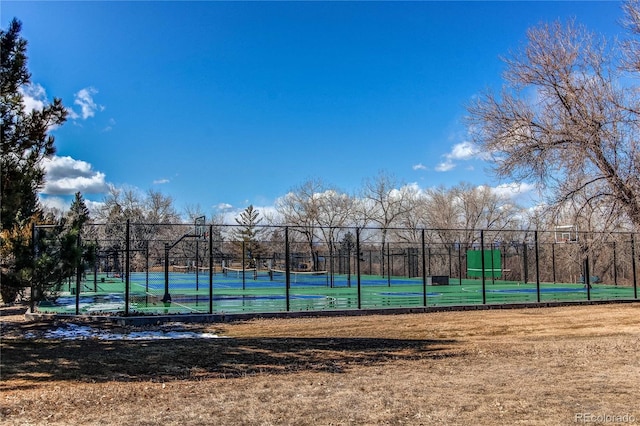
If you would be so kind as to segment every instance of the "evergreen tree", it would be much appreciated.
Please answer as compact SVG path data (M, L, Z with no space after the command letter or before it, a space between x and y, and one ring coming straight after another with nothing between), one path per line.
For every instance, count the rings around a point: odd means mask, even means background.
M251 204L235 219L236 223L242 227L236 228L233 233L235 245L240 253L242 250L242 245L244 244L243 262L247 259L250 267L255 267L255 259L259 259L262 254L261 246L259 241L259 237L265 229L258 227L262 220L259 212Z
M72 279L87 266L92 265L95 260L96 247L92 241L83 241L84 227L90 218L88 209L80 192L77 192L69 210L65 217L56 220L56 224L35 229L35 253L30 280L35 301L55 298L65 282Z
M31 77L27 67L26 40L20 36L21 22L14 18L9 25L8 30L0 30L0 168L0 201L0 295L5 303L13 302L24 288L28 287L34 265L31 233L31 225L41 219L41 209L38 203L37 193L44 183L45 172L42 165L42 160L53 155L55 151L53 136L49 135L50 129L65 123L67 112L60 99L54 99L52 103L44 106L41 110L27 110L24 103L23 91L31 82Z
M67 215L66 233L70 235L70 239L76 246L72 256L68 260L72 262L74 266L79 265L83 267L93 265L95 258L95 253L97 249L94 242L85 240L86 232L84 228L90 219L90 212L81 193L77 192Z

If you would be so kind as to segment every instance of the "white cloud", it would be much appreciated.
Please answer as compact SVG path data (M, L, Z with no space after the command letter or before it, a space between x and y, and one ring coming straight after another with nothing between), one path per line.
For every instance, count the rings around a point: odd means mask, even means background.
M80 119L84 120L95 116L96 111L103 111L105 107L96 103L93 98L98 92L94 87L87 87L77 92L74 96L74 104L80 108L80 112L75 111L72 107L66 107L69 119L76 120ZM19 91L22 96L22 102L24 106L24 110L28 113L34 110L40 111L49 104L47 97L46 90L39 84L33 83L19 87ZM103 131L111 130L116 121L111 119L108 126Z
M468 160L473 158L477 155L478 151L476 147L472 143L465 141L466 142L459 143L454 145L450 154L447 155L449 159L456 160Z
M46 92L44 88L40 85L36 83L32 83L27 85L26 85L19 88L19 91L23 97L22 101L23 101L25 111L30 112L34 110L41 111L44 107L46 103Z
M95 116L96 111L104 111L104 106L98 104L94 101L93 96L99 92L94 87L88 87L82 89L75 94L74 104L79 106L81 110L81 114L78 114L73 111L72 110L70 114L71 118L81 118L84 120Z
M219 203L216 207L217 209L222 210L227 210L232 208L234 207L230 204L226 203Z
M468 141L463 141L465 142L458 143L453 146L450 152L444 155L445 160L438 165L435 169L436 171L445 172L454 169L457 165L455 161L457 160L462 161L466 161L474 159L488 160L489 158L487 154L480 151L476 145Z
M421 163L420 163L413 166L412 167L413 170L427 170L427 167L425 166Z
M162 178L164 179L158 179L153 181L154 186L155 185L160 184L165 184L170 182L170 180L168 179Z
M53 158L44 160L43 164L46 174L45 181L45 185L41 192L50 195L66 195L73 194L79 191L85 194L90 194L103 193L107 191L108 187L105 181L105 174L94 170L90 164L84 161L74 159L70 157L62 157L54 156Z
M69 211L73 198L72 196L60 197L62 196L43 196L43 194L39 194L39 200L44 209L55 214L64 214ZM95 217L100 210L104 207L105 203L89 200L85 198L84 201L86 206L89 211L90 215Z
M66 110L69 118L73 120L75 120L79 118L80 116L71 108L67 107Z
M85 199L85 204L87 207L91 215L96 215L94 214L98 212L104 208L105 204L104 202L98 202L90 200Z
M219 211L219 215L222 219L222 223L236 225L236 220L245 209L245 208L234 207L233 205L226 203L220 203L212 207ZM258 206L254 205L254 210L258 211L263 220L262 224L266 224L269 220L269 218L273 218L278 216L278 212L274 206ZM246 202L247 205L251 203Z
M65 212L69 209L70 205L68 201L61 197L44 197L40 196L39 200L41 205L47 210L61 213Z
M108 132L112 130L116 123L114 119L112 118L110 119L109 120L108 125L101 131L105 132Z
M492 187L491 190L493 193L501 197L512 199L528 194L535 190L536 188L534 184L526 183L517 183L512 183L501 184L495 187Z
M446 161L439 163L435 168L435 170L441 172L445 172L451 170L457 166L451 161L451 160L447 158Z

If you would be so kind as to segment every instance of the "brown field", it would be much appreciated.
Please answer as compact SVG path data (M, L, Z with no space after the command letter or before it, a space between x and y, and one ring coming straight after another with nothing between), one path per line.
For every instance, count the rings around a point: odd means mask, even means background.
M26 323L16 310L4 309L2 320L0 422L7 425L41 424L172 425L372 425L389 424L510 425L517 424L542 425L599 424L640 423L640 303L566 307L375 316L256 320L234 323L181 326L185 329L213 332L229 339L125 341L24 339L24 332L40 333L52 324Z

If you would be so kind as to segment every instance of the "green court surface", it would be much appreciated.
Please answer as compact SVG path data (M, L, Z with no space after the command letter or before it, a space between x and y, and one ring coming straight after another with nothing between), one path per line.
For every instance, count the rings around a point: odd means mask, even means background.
M37 312L75 314L77 309L79 314L117 314L142 315L201 313L265 313L291 311L311 311L477 305L484 304L502 304L599 300L634 299L637 291L633 287L595 284L588 290L583 284L547 283L524 283L486 279L483 287L482 279L465 279L451 278L448 285L425 285L422 278L361 276L359 284L356 276L319 274L291 274L290 287L287 292L284 275L277 275L245 273L214 274L210 281L209 274L173 273L169 275L168 292L172 301L166 303L164 274L139 272L130 274L128 305L125 300L125 282L124 278L87 275L81 284L80 297L75 296L75 283L66 287L56 300L39 304Z

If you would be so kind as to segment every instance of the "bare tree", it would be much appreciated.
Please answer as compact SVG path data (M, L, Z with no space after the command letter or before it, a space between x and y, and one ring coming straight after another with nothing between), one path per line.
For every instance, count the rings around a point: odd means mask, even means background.
M400 196L404 201L406 207L396 220L401 229L394 229L393 236L401 241L415 244L421 242L421 228L427 227L425 219L429 208L429 201L426 195L419 189L416 184L402 186L397 192L402 195Z
M163 195L161 192L149 190L146 197L143 202L145 213L145 220L151 223L165 224L176 223L180 221L180 218L174 207L174 202L172 197Z
M312 269L315 269L317 263L315 258L314 249L314 245L316 238L316 229L320 212L320 201L317 195L325 190L325 185L320 179L310 179L294 189L276 201L276 209L282 218L285 225L292 226L304 239L309 255L312 259ZM295 238L295 234L290 237Z
M506 58L505 85L499 96L487 91L468 107L470 127L475 143L494 157L496 175L523 181L535 181L550 195L552 205L579 200L585 206L605 201L614 215L624 214L636 227L640 227L640 128L637 90L623 81L621 45L615 44L612 50L603 37L597 37L573 21L563 25L558 22L532 28L528 31L526 45ZM627 9L637 14L637 3L629 3ZM637 64L639 49L630 52Z
M336 250L336 244L339 240L341 235L350 232L344 227L352 224L350 222L354 212L354 198L334 188L325 190L323 193L313 195L317 199L318 207L318 212L317 221L319 233L327 247L330 260L330 268L333 272L333 261Z
M517 215L520 209L511 202L507 197L498 195L489 186L481 186L475 187L467 183L462 183L451 189L452 194L459 206L459 222L460 226L465 232L466 236L461 242L465 243L469 246L477 241L477 230L491 230L493 235L497 237L502 230L509 229L513 229L517 227Z
M398 190L400 186L392 175L381 171L375 177L365 180L362 192L363 203L362 204L366 209L364 216L380 226L381 230L381 248L382 257L384 257L385 246L389 229L403 216L411 211L411 204L407 199L407 192Z

